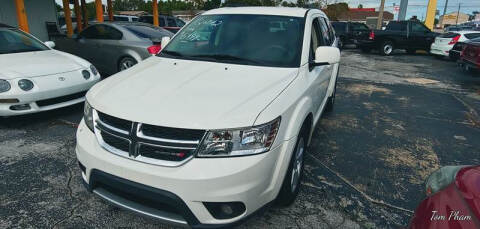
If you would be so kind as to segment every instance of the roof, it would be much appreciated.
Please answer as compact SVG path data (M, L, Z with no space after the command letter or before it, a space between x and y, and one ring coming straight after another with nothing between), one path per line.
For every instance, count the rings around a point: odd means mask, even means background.
M303 8L283 7L224 7L220 8L214 9L203 13L203 15L224 14L244 14L265 15L272 15L287 16L300 17L304 17L308 9Z
M368 11L349 11L341 14L336 18L340 21L350 21L348 20L357 21L365 21L367 17L376 17L380 16L378 11L374 12ZM393 20L394 16L393 14L387 11L383 11L383 20Z
M0 28L15 28L6 24L0 23Z

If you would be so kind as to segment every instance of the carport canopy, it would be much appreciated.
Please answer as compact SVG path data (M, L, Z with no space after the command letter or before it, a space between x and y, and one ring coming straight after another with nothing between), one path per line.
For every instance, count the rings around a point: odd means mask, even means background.
M76 16L78 32L80 32L84 26L88 25L86 2L85 0L81 0L81 8L80 5L79 0L62 0L63 8L67 30L67 36L72 38L73 32L72 19L71 17L70 4L74 4L74 11ZM15 2L16 13L19 27L22 30L28 33L29 31L27 16L27 13L25 9L24 0L11 0ZM102 0L95 0L96 20L100 22L104 22L103 15L103 7ZM158 15L158 0L152 0L153 16L153 22L155 26L159 26ZM112 0L107 0L107 6L108 16L110 21L114 21L113 12L113 5ZM83 20L83 27L82 25L82 19Z

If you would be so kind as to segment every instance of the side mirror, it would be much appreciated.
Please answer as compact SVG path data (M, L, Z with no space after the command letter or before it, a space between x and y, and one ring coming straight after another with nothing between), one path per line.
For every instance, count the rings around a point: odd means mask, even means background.
M47 41L43 43L45 44L45 45L52 49L55 47L55 43L52 41Z
M334 47L325 46L321 46L316 49L315 54L315 59L311 65L314 66L330 65L339 63L340 59L340 51L338 48Z
M161 44L163 50L164 46L165 48L166 46L170 41L171 40L170 37L162 37Z

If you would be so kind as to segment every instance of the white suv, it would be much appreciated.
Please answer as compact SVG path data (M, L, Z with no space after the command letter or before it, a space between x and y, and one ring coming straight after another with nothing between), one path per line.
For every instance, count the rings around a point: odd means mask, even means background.
M324 111L333 108L340 55L334 32L325 13L315 9L255 7L216 8L197 17L187 25L166 45L168 39L163 39L164 48L161 53L146 60L97 84L88 92L84 118L78 129L76 153L86 187L103 198L119 206L172 223L189 225L193 227L212 227L231 226L274 201L285 206L292 203L298 193L303 170L305 152L315 126Z

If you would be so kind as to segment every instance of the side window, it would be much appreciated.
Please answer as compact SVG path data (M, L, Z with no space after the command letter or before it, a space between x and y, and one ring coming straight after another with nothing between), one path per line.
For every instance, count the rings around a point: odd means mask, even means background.
M122 37L123 36L121 32L114 28L110 26L102 25L101 24L98 28L99 34L100 32L100 38L98 39L113 40L120 40Z
M321 37L320 27L319 22L319 18L315 18L312 23L311 38L310 51L310 55L309 59L312 60L316 57L315 56L314 54L316 49L320 46L322 46L324 41L323 40Z
M401 31L406 31L407 29L407 23L397 22L390 22L387 26L386 30Z
M330 43L329 43L330 45L333 44L333 43L335 39L335 31L332 26L330 22L325 18L323 18L323 19L328 27L328 30L330 39Z
M174 18L168 17L167 18L167 25L170 27L176 27L176 23Z
M412 28L412 32L427 32L429 31L424 25L417 22L415 22L411 24Z
M159 27L165 27L166 26L165 21L165 17L161 16L159 18ZM153 22L152 23L153 25Z
M469 33L471 34L466 34L464 35L466 38L471 40L472 39L478 38L480 37L480 33Z
M327 45L328 46L332 44L334 39L334 37L331 37L329 33L329 30L324 18L319 18L320 30L321 34L321 38L324 40L323 45Z
M80 33L79 37L87 39L99 39L99 34L97 29L98 25L94 25L89 27Z

